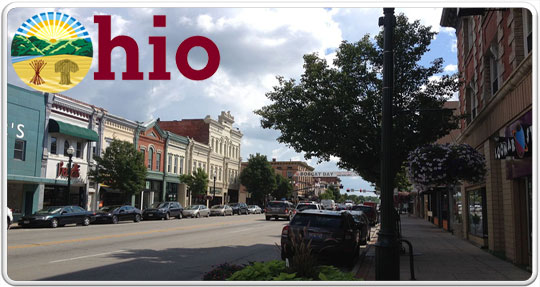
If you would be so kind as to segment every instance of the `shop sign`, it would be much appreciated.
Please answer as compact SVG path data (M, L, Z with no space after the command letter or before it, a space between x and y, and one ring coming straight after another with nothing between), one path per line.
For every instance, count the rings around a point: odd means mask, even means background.
M58 164L58 168L57 177L68 177L68 166L64 167L64 162L60 161ZM73 178L79 178L80 176L80 165L79 165L76 163L74 163L71 168L71 172L70 177Z
M520 159L526 157L530 157L532 153L532 126L524 124L518 121L512 125L507 128L507 137L499 137L497 145L495 149L495 159L504 159L507 157L514 157Z

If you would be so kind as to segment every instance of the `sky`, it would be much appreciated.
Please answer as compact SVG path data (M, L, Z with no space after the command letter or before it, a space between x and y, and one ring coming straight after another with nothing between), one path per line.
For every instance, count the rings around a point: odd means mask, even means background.
M235 119L234 125L243 133L241 156L245 160L252 154L259 153L278 160L302 160L315 167L315 171L338 171L336 163L339 159L334 157L328 162L318 163L317 158L307 159L286 145L277 142L280 131L263 129L260 124L260 118L252 112L271 103L265 96L277 83L276 76L298 79L303 71L303 55L316 52L331 62L341 41L356 42L366 34L373 36L379 32L378 19L382 14L382 8L322 8L68 8L58 9L14 8L8 12L8 48L16 30L25 20L38 13L53 11L66 13L74 17L83 24L91 35L94 51L92 66L84 80L73 88L61 93L70 97L104 108L111 113L131 120L146 121L150 119L173 120L203 118L208 115L215 119L223 111L230 111ZM121 81L121 72L125 71L125 54L123 49L115 48L112 52L112 71L116 73L116 80L106 81L94 80L93 75L98 69L98 25L93 22L94 15L111 15L112 36L125 35L133 38L139 45L139 66L144 75L144 81ZM203 81L192 81L181 75L176 66L175 55L178 47L186 38L198 35L207 37L217 45L221 56L220 66L212 77ZM403 13L412 21L418 19L424 24L439 32L421 62L426 65L436 57L444 58L444 74L457 72L456 40L455 29L439 27L442 8L396 8L396 14ZM148 81L148 72L153 70L153 46L148 44L148 36L166 36L167 46L167 69L171 74L171 81ZM188 60L193 69L201 69L206 65L207 55L202 48L196 47L189 52ZM344 189L373 190L369 183L358 177L341 177ZM8 54L8 83L29 89L15 74ZM153 28L153 15L166 15L166 28ZM375 195L369 192L361 195Z

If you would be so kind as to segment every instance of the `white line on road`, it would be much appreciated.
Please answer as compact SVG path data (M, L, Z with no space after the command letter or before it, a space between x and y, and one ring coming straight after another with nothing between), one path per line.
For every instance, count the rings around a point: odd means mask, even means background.
M123 252L126 250L118 250L116 251L108 252L104 253L89 255L77 257L65 259L55 260L56 261L51 261L48 263L54 263L68 261L80 259L86 258L93 257L110 254L115 253Z

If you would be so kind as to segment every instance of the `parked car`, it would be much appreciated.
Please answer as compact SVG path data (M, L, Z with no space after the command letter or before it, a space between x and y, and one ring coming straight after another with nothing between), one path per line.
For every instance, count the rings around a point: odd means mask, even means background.
M142 211L132 206L126 205L122 206L106 206L101 208L95 212L95 223L111 223L116 224L120 221L128 220L136 222L140 222L142 215Z
M245 214L249 214L248 207L245 203L232 203L228 205L233 209L233 214L239 214L237 215Z
M215 205L210 208L210 215L214 216L221 215L219 216L233 215L233 210L230 206L226 205Z
M329 210L335 210L336 206L335 201L330 199L324 199L326 200L321 200L321 205L322 205L324 209Z
M19 224L23 227L36 226L41 226L55 228L59 226L63 226L66 224L79 224L85 226L89 225L95 218L94 213L83 209L79 206L50 206L42 209L31 215L24 216L19 220Z
M13 218L12 209L10 208L8 208L7 213L7 228L8 230L13 222Z
M248 212L251 214L260 214L262 213L262 209L259 206L255 205L249 205L248 208Z
M366 214L369 219L371 225L373 226L377 224L378 222L378 215L376 209L377 208L373 206L361 205L357 205L353 207L352 210L361 211L362 211Z
M303 242L307 243L311 242L312 253L322 259L328 259L345 260L346 265L352 266L359 252L359 244L360 232L356 225L353 216L348 212L344 212L321 210L305 210L296 214L289 224L282 229L281 240L281 255L282 259L290 258L294 255L293 240L298 243Z
M192 205L187 208L183 210L183 215L184 217L199 218L204 216L205 217L209 217L210 215L210 209L206 208L208 207L204 205Z
M364 245L371 240L370 234L371 230L371 224L370 224L368 216L362 211L350 210L352 211L347 211L349 212L353 215L353 219L355 220L356 225L360 232L360 237L359 244Z
M152 208L144 209L143 213L143 217L145 220L150 219L161 219L167 220L173 217L180 219L182 218L183 214L182 215L183 207L177 202L161 202L153 204Z
M293 213L295 214L304 210L322 210L323 208L320 204L316 203L298 203Z
M287 201L269 201L265 210L265 216L266 220L270 220L272 217L277 220L279 218L284 218L290 221L291 220L294 213L294 206L291 202Z

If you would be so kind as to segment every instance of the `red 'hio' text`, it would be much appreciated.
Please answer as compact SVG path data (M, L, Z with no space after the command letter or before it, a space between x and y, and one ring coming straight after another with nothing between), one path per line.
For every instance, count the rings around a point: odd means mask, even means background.
M125 50L126 56L126 72L122 72L122 80L143 80L143 73L139 71L139 51L137 43L133 38L123 35L117 36L111 39L111 15L94 15L94 23L98 23L98 47L99 51L98 60L98 72L94 73L94 80L115 80L115 73L111 71L111 52L116 47L121 47ZM175 58L178 70L187 78L194 80L204 80L209 78L217 71L220 61L220 56L218 48L213 41L205 37L199 36L194 36L184 40L177 49ZM170 72L166 71L166 37L162 36L149 36L149 44L153 45L153 71L149 73L149 80L170 80ZM188 62L188 52L195 47L201 47L207 52L208 58L207 66L200 70L195 70L191 68ZM166 15L154 15L153 20L153 27L166 27Z

